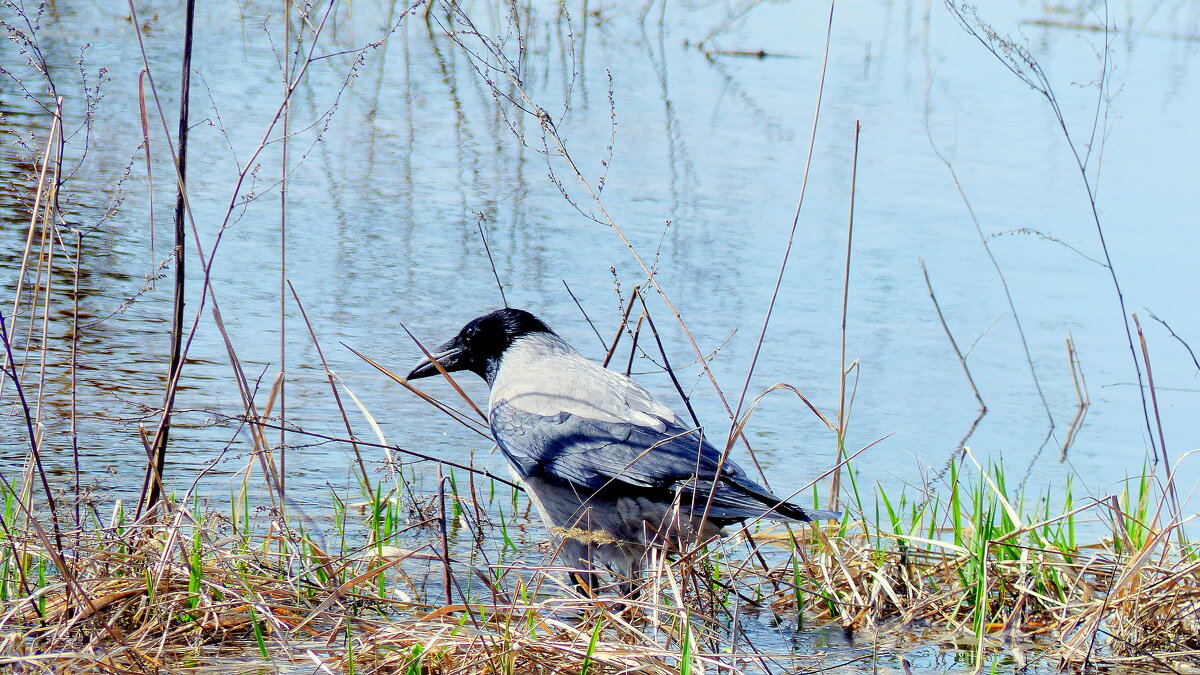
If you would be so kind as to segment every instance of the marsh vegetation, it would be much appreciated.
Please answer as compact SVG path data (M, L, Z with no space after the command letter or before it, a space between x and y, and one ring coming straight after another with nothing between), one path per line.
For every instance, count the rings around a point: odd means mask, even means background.
M415 673L822 672L1130 668L1184 673L1200 667L1200 552L1193 543L1195 405L1194 218L1189 192L1198 18L1188 2L1116 8L1086 3L977 11L959 4L643 3L318 2L132 3L3 3L0 277L13 302L1 305L0 664L25 671L172 672L192 669ZM506 304L536 308L605 366L629 373L721 441L772 490L846 515L819 528L758 524L669 556L653 556L638 599L575 597L528 499L492 455L478 384L414 386L398 377L430 341L485 310Z

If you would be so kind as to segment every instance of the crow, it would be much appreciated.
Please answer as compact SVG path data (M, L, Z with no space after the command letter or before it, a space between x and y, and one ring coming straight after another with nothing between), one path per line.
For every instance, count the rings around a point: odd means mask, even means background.
M807 509L781 499L750 478L744 470L705 439L702 430L686 423L632 379L589 361L530 312L506 307L475 319L430 354L446 372L468 370L481 376L490 386L488 419L495 440L560 546L559 554L581 592L592 597L598 588L597 574L605 569L617 576L621 594L632 595L649 547L671 550L719 535L723 527L749 519L761 518L804 522L840 518L839 512ZM426 357L407 375L410 380L438 374L438 367Z

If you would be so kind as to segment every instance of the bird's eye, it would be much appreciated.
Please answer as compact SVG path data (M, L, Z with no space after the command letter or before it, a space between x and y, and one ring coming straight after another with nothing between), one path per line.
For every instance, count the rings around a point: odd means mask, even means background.
M470 326L463 330L463 335L464 341L469 342L473 342L478 333L478 328L474 326Z

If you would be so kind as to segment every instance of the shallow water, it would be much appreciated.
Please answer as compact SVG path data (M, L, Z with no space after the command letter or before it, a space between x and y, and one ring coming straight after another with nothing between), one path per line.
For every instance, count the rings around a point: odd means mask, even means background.
M1078 169L1046 99L1009 72L938 3L862 2L837 5L808 188L778 301L749 389L750 397L780 381L796 386L830 417L838 407L839 334L855 123L861 120L846 342L847 361L857 363L848 448L887 438L857 458L860 485L900 490L943 468L972 426L979 409L931 304L919 263L925 261L942 310L989 410L966 441L980 461L1002 462L1029 490L1057 493L1073 473L1077 494L1108 495L1122 476L1141 472L1151 446L1121 315ZM431 345L501 301L477 227L482 226L509 303L532 310L591 357L605 350L564 286L569 287L608 342L621 316L613 272L624 298L644 277L614 231L587 218L598 211L560 157L547 160L536 119L503 114L467 53L448 36L445 9L403 17L403 4L356 2L337 6L321 38L291 107L286 229L288 278L304 304L328 360L394 444L457 461L499 466L489 443L443 417L342 347L341 342L404 373L420 356L400 324ZM801 185L825 41L829 6L798 2L757 4L706 43L707 54L695 46L736 12L719 3L653 3L647 7L585 4L521 8L522 39L485 3L462 5L480 29L522 59L527 92L554 119L572 157L624 234L657 269L659 282L684 317L732 405L741 389L780 263ZM1194 257L1200 241L1192 200L1200 89L1195 68L1199 15L1188 3L1113 7L1108 101L1096 106L1105 34L1095 13L1031 4L987 8L985 18L1029 47L1048 77L1077 150L1087 154L1100 217L1128 310L1138 312L1146 331L1169 455L1192 449L1198 436L1196 365L1151 311L1187 342L1200 341ZM136 495L145 463L134 424L161 403L169 341L170 278L137 295L169 246L173 189L164 139L152 115L154 251L137 101L140 54L127 13L98 3L74 3L42 16L38 39L64 98L69 131L84 119L78 62L82 46L89 87L107 69L86 156L63 191L70 224L85 230L80 278L79 449L82 471L120 496ZM269 144L239 192L235 180L280 105L282 25L275 4L202 2L196 40L189 173L190 198L228 334L249 379L260 379L260 410L279 365L281 143ZM223 342L206 308L188 355L167 481L181 491L215 460L198 490L223 500L249 458L246 431L223 419L242 411ZM758 405L747 431L774 489L796 491L832 465L837 440L793 395L776 391ZM12 297L28 224L32 165L11 141L21 133L38 152L49 120L5 77L0 99L9 133L4 151L0 277ZM55 282L42 410L47 470L58 477L70 474L69 275ZM286 419L309 432L345 434L307 330L289 293L286 324ZM347 447L289 434L288 489L302 503L354 484ZM174 2L139 8L148 55L168 118L174 117L182 25ZM724 433L729 419L660 297L649 301L669 355L702 420ZM949 162L1008 283L1046 405L1042 404L1002 287L945 161ZM1070 334L1077 346L1091 404L1072 446L1061 453L1078 402L1063 341ZM27 448L23 422L13 407L4 415L4 471L16 471ZM632 361L640 381L681 411L673 386L650 359ZM199 265L189 241L189 319L199 306ZM15 44L4 43L5 67L34 83ZM1189 495L1200 475L1194 460L1180 462L1181 492ZM234 215L214 255L210 249L232 199ZM85 141L79 132L67 144L68 159L79 159ZM376 436L352 406L356 434ZM468 392L485 401L483 383L467 380ZM431 382L429 390L453 399L446 385ZM626 337L614 363L629 358ZM39 377L24 380L32 398Z
M1109 495L1122 477L1143 471L1150 443L1121 316L1077 167L1046 98L1016 79L937 3L858 2L837 5L808 189L781 292L749 389L750 397L780 381L797 386L829 417L837 413L842 295L855 123L861 121L846 343L847 360L857 362L849 448L887 437L855 460L859 486L899 491L937 473L966 439L979 461L1003 461L1012 484L1057 495L1072 475L1076 497ZM286 269L332 367L369 410L389 443L502 471L487 441L452 423L342 347L341 342L404 373L419 357L400 324L431 345L501 301L477 227L482 226L509 303L533 310L590 356L600 358L618 323L621 298L645 279L614 232L584 216L597 210L561 158L546 159L537 121L517 113L506 119L467 53L450 37L444 9L402 17L404 5L358 1L337 5L323 35L290 112ZM744 14L717 3L635 6L583 4L522 7L523 42L487 3L462 4L479 28L522 57L527 91L553 118L572 156L616 222L657 272L733 402L741 389L780 263L801 185L825 41L829 7L801 2L752 4ZM1146 330L1169 455L1191 450L1198 435L1196 365L1151 311L1193 346L1200 338L1195 302L1197 233L1194 205L1199 11L1188 3L1114 7L1108 102L1095 105L1105 36L1092 12L1015 3L985 10L999 32L1020 36L1048 75L1076 148L1087 153L1099 214L1129 311L1138 311ZM169 247L173 193L164 138L153 119L154 240L137 100L141 55L126 13L102 3L58 3L41 19L38 39L64 100L69 131L83 120L80 48L91 87L106 67L93 129L67 142L68 166L82 160L62 195L70 224L84 230L79 286L78 446L82 473L118 497L136 497L144 463L135 425L161 404L169 341L170 277L140 292ZM285 43L277 2L200 3L189 153L190 199L229 337L263 407L279 364L280 142L267 146L240 192L235 181L277 110L283 91L277 48ZM221 511L252 459L246 430L227 420L242 410L223 341L206 309L199 322L180 394L167 483L180 492L193 485ZM34 189L32 153L40 152L49 120L11 78L0 78L5 137L0 173L0 281L14 293ZM775 391L758 406L747 429L759 462L777 492L796 491L832 465L836 439L793 395ZM71 474L69 347L71 234L56 259L44 390L36 359L26 366L25 393L41 400L46 468L61 485ZM310 337L288 294L286 419L308 431L339 436L345 432ZM322 524L330 490L356 498L349 448L291 432L286 467L289 494ZM167 117L174 117L182 26L176 3L139 4L142 33ZM701 419L723 434L729 419L660 297L648 298L668 353ZM763 612L741 626L763 647L860 659L876 646L833 630L793 633ZM934 637L905 633L884 638L919 671L958 670L971 657ZM4 475L15 476L29 447L9 383L0 449ZM978 407L927 295L921 259L989 412L973 427ZM1006 279L1055 429L1051 431L1005 293L954 181L955 175ZM1091 405L1071 447L1062 452L1078 402L1063 344L1069 334L1077 345ZM682 411L670 380L646 357L632 360L640 381ZM527 561L538 562L544 533L532 522L516 536ZM36 88L16 43L4 42L0 63ZM416 493L433 492L437 467L421 462L407 468ZM189 241L189 313L199 309L199 265ZM1194 460L1179 462L1181 495L1190 495L1200 477ZM229 204L251 193L257 198L237 206L215 254L210 251ZM347 401L356 434L374 440L377 434ZM383 477L381 451L364 447L373 479ZM564 286L564 281L598 327L598 339ZM463 378L478 402L487 398L482 383ZM630 343L626 336L613 364L624 368ZM428 389L453 401L449 387L432 381ZM465 535L452 543L460 553L475 546Z

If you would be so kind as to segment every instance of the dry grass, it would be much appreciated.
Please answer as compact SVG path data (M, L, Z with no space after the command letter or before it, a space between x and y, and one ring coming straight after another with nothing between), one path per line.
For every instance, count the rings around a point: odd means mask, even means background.
M512 549L487 543L503 528L515 532L527 517L469 519L468 513L495 514L495 504L476 504L454 494L459 526L484 536L447 546L432 502L406 506L387 496L358 513L342 510L332 530L341 533L338 553L326 551L321 538L273 517L257 522L173 503L163 516L130 524L117 512L109 523L61 533L67 548L48 547L44 528L25 517L16 495L6 494L0 585L6 608L0 619L0 662L29 670L174 671L195 663L310 663L341 672L462 673L770 672L781 667L808 670L847 660L846 653L783 653L770 639L738 632L738 618L750 612L773 614L779 625L836 626L867 636L908 634L920 642L974 650L977 664L1006 659L1118 665L1180 671L1200 666L1200 554L1180 537L1180 522L1156 516L1163 492L1149 479L1130 480L1122 493L1074 506L1068 499L1053 516L1044 501L1029 513L1021 511L1025 495L1007 493L1002 469L971 470L970 455L951 470L941 491L915 502L878 493L878 518L848 518L840 526L756 532L753 546L738 537L666 560L654 559L639 600L582 600L571 595L561 570L542 563L551 553L527 554L542 532ZM1107 526L1109 534L1075 544L1076 526L1095 535ZM902 655L883 651L879 657L893 661Z

